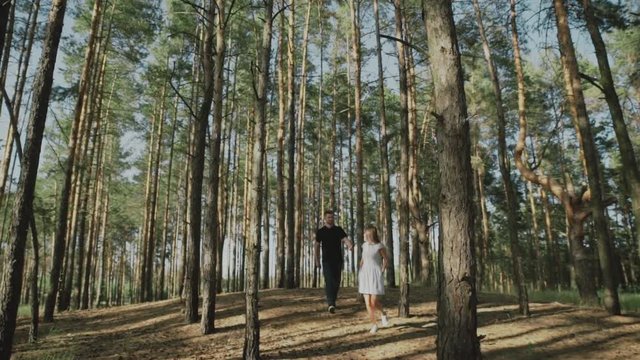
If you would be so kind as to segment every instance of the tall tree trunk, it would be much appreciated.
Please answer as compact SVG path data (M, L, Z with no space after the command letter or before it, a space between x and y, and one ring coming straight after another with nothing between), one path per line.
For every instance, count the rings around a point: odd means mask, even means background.
M619 146L619 150L623 168L623 173L626 183L626 192L631 199L633 212L635 219L640 219L640 173L634 151L624 119L624 114L616 90L609 63L606 47L601 35L597 18L590 0L582 0L581 2L583 9L588 30L594 47L600 74L600 83L608 105L616 138ZM640 221L635 220L635 233L638 251L640 251Z
M64 259L65 239L67 232L67 223L72 183L73 170L75 162L77 156L79 131L88 83L94 56L95 44L98 32L98 26L101 16L101 8L102 0L96 0L94 4L91 27L85 57L84 65L80 79L78 91L78 96L74 112L74 118L69 143L69 152L65 164L65 179L60 199L60 203L58 208L56 232L50 277L50 282L51 286L45 302L44 317L44 322L49 322L53 321L53 317L54 309L59 287L59 282L62 266ZM61 8L63 13L66 6L66 0L55 0L56 7Z
M186 279L186 306L185 317L187 322L194 323L198 321L200 274L200 255L202 212L202 199L206 141L209 114L211 110L214 93L214 70L211 62L213 55L214 26L213 21L213 4L209 5L206 15L207 19L204 29L202 43L202 53L199 59L202 63L203 79L203 97L198 111L193 130L193 152L190 173L190 201L189 206L190 210L189 219L190 240L189 249L188 269Z
M613 271L613 256L605 210L606 206L603 199L601 177L599 169L600 161L588 116L584 99L577 61L569 28L567 10L563 0L554 0L554 6L556 18L558 40L560 47L566 91L572 115L581 135L581 147L584 152L589 185L591 211L597 235L597 244L600 267L602 274L604 286L604 305L609 314L620 314L620 305L617 290L617 286Z
M398 185L398 218L400 253L400 297L398 305L398 315L402 317L409 317L409 243L410 239L409 220L410 211L409 206L410 186L409 171L409 143L408 130L409 126L408 111L408 107L407 64L405 46L403 41L396 41L400 79L400 138L398 142L400 155ZM404 0L394 0L395 10L395 30L396 38L403 40L403 16Z
M514 52L514 62L517 79L518 95L519 129L518 140L515 151L515 164L521 174L526 180L539 185L559 199L565 210L567 222L567 229L572 261L575 272L575 276L581 300L585 304L597 304L597 297L595 285L590 270L589 257L582 241L584 237L584 223L590 215L590 211L586 209L584 203L588 201L583 195L586 189L580 194L575 194L570 180L565 187L554 179L543 174L539 174L530 169L523 160L523 154L525 147L527 125L525 83L519 44L519 39L516 22L516 14L515 0L511 0L511 25L512 41Z
M439 243L438 320L437 351L438 359L481 359L477 329L475 275L474 232L470 154L470 139L460 55L456 36L451 1L425 0L423 6L428 36L428 46L431 63L431 70L434 81L434 106L433 113L437 121L437 138L440 149L439 154L440 180L441 192L439 198L441 237Z
M160 107L157 120L158 124L155 144L153 146L153 155L152 180L150 198L150 215L148 221L147 239L145 242L147 245L147 252L144 258L146 262L144 275L145 279L144 284L144 301L152 301L154 296L153 289L153 284L154 264L156 248L155 246L158 238L156 233L157 227L158 191L160 161L162 154L162 145L164 133L164 129L166 106L165 98L167 85L165 81L163 85L160 96Z
M296 141L297 145L296 152L295 199L296 203L295 208L295 223L294 227L295 237L295 287L300 287L301 281L301 272L303 265L304 254L303 250L304 214L303 208L304 200L304 183L305 161L305 135L304 130L305 126L306 106L307 74L307 56L310 20L312 4L309 0L307 8L303 33L299 99L298 126L297 137Z
M287 68L288 120L289 129L288 156L287 191L287 201L286 224L287 236L286 259L286 282L285 287L290 289L295 287L295 235L294 231L295 227L295 166L296 134L295 111L295 16L295 0L291 0L289 7L288 46Z
M267 89L269 82L269 67L271 51L273 0L264 0L265 9L264 24L261 48L259 52L259 58L254 81L254 88L257 89L255 102L256 112L256 117L253 128L254 137L253 148L253 163L251 179L250 210L250 226L245 230L248 236L246 269L248 274L248 280L246 290L246 313L245 340L242 358L251 360L260 358L259 344L260 340L260 327L258 317L258 298L260 247L262 233L261 229L263 178L263 158L265 154L265 136L267 96Z
M171 189L173 170L173 164L175 141L175 136L177 128L178 114L178 107L179 97L177 94L174 102L173 117L169 149L169 160L167 174L167 187L165 195L163 215L162 236L161 240L162 244L160 261L159 284L156 294L156 299L161 300L165 300L166 256L166 250L169 234L169 230L170 222L169 217L172 187ZM171 250L172 257L175 257L175 245ZM172 228L173 236L177 230L176 225ZM174 264L172 260L170 264Z
M382 60L382 48L380 38L379 0L374 0L374 7L376 31L376 47L378 71L379 102L380 106L379 112L380 122L380 138L379 145L382 169L381 180L381 194L383 217L383 232L382 230L383 240L389 259L386 275L386 280L389 287L395 287L395 264L394 257L393 236L392 205L390 183L389 157L388 150L389 135L387 133L387 124L385 100L384 79Z
M0 359L10 359L15 329L24 262L25 249L28 227L32 219L32 207L42 142L53 78L58 48L63 26L63 22L66 5L66 0L54 0L49 15L46 35L43 43L40 62L34 83L30 117L29 120L26 146L21 163L22 170L18 189L15 196L12 224L9 237L11 241L7 265L5 269L0 296Z
M506 136L506 120L504 112L501 89L496 67L493 61L491 52L488 40L485 34L481 12L478 4L478 0L473 0L474 8L482 42L484 55L492 85L494 93L498 126L498 161L507 202L507 214L508 230L513 272L514 285L517 289L518 293L518 301L520 314L527 316L529 315L528 297L524 274L522 252L518 238L518 221L517 217L518 201L511 177L509 156L507 155Z
M352 53L354 64L354 89L355 141L356 170L355 174L356 178L356 230L354 242L358 245L358 258L360 258L364 241L364 200L363 177L363 153L362 112L362 91L361 74L362 70L361 49L360 20L360 0L350 0L349 3L350 8L352 33L351 35L352 43Z
M278 38L277 68L278 70L277 82L278 86L278 121L277 144L277 153L276 176L277 184L276 207L276 260L275 277L276 287L283 288L285 284L285 237L286 233L285 224L286 215L285 211L286 193L286 187L284 175L285 157L285 152L284 143L285 137L286 115L285 65L284 61L285 55L284 41L285 23L285 19L284 15L280 15L280 22ZM284 6L284 0L282 0L280 6Z
M216 282L217 254L219 229L220 225L219 212L219 192L222 132L223 108L223 86L224 62L226 46L225 39L225 27L226 23L225 10L225 0L217 0L215 6L215 13L211 4L209 19L213 24L216 38L212 79L213 89L213 125L211 133L210 148L209 178L207 204L207 214L205 224L208 233L205 238L204 282L203 305L203 314L201 324L201 333L210 334L215 328Z

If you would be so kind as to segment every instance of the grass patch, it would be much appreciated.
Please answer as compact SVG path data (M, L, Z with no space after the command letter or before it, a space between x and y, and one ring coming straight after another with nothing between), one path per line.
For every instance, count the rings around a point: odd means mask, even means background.
M539 302L543 303L556 302L580 306L581 304L578 292L574 290L563 290L561 291L545 290L538 291L530 290L529 294L529 302ZM623 313L640 313L640 293L630 292L620 292L619 296L621 307ZM598 291L598 295L601 300L602 297L602 291Z
M23 304L25 305L20 305L18 309L18 317L31 317L31 306L28 304Z

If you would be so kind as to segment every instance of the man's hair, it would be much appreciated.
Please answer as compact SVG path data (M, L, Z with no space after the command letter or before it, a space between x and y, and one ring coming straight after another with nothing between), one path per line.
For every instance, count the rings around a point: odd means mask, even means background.
M329 209L330 210L326 210L324 213L325 216L330 214L333 215L334 215L334 211Z

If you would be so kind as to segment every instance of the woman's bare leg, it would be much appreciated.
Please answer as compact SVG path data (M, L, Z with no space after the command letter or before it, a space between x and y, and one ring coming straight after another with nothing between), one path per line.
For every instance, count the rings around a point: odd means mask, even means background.
M374 314L376 309L377 310L380 311L381 315L386 315L386 314L383 309L383 306L378 296L376 295L371 295L372 308L374 309Z

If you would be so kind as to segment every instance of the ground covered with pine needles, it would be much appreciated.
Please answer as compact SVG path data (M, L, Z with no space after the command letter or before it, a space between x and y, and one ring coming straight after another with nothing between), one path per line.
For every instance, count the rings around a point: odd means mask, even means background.
M72 311L57 316L55 324L42 324L37 344L27 344L29 319L20 319L14 346L14 359L241 359L244 339L244 295L240 293L218 295L215 334L201 336L199 324L185 324L181 301L175 300L86 311ZM390 315L391 327L382 329L375 335L370 334L363 304L357 302L355 288L342 288L340 294L337 313L329 314L325 309L322 289L266 290L260 294L261 352L264 359L435 359L436 319L436 299L434 290L415 288L411 290L411 318L402 319L395 316L398 294L397 290L390 290L383 301ZM531 303L532 317L524 318L516 315L517 306L513 298L505 295L480 294L478 309L478 334L482 337L481 346L484 359L640 359L640 315L610 316L600 309L583 308L557 303Z

